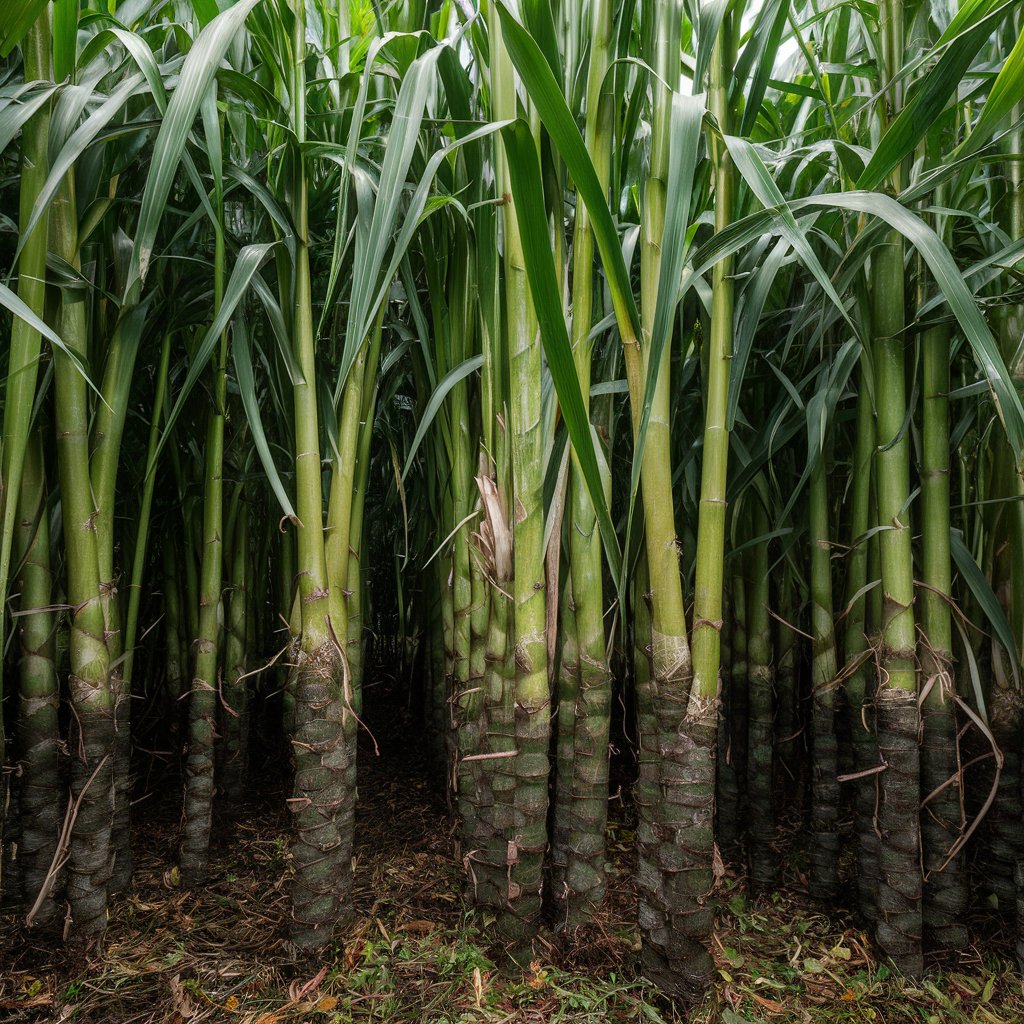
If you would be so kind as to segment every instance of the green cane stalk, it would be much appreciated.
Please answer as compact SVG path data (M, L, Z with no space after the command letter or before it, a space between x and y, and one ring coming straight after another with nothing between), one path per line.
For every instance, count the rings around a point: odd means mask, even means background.
M325 548L313 309L310 274L308 185L302 149L306 140L306 14L303 0L293 0L289 93L292 115L291 127L296 143L290 186L291 213L295 227L292 332L293 356L301 376L293 385L295 454L297 607L301 632L294 675L294 718L293 741L296 771L292 812L295 826L292 941L298 949L319 949L329 941L334 926L344 912L352 866L341 860L336 808L344 797L350 752L344 751L343 718L348 713L343 706L340 642L333 623L342 624L342 595L330 587Z
M747 774L750 881L755 892L764 893L773 888L776 872L775 855L770 846L774 826L775 803L773 797L773 753L774 673L770 605L768 518L763 493L753 493L751 503L750 523L752 546L747 552L748 574L747 631L748 676L748 757ZM757 490L765 492L762 480Z
M855 772L861 776L855 782L855 828L857 839L857 887L859 911L866 922L873 926L877 915L878 839L874 823L877 781L874 775L862 775L878 764L878 750L873 724L872 699L874 687L871 675L873 660L869 657L868 624L869 599L865 591L868 580L878 578L869 569L869 552L877 549L877 533L869 542L868 531L873 512L872 489L872 465L874 453L874 413L869 359L866 353L861 356L861 371L856 403L856 419L850 507L850 553L847 561L843 688L851 725ZM872 595L880 595L880 587L875 586Z
M251 625L249 562L250 511L246 502L240 498L240 484L233 496L235 511L231 542L230 590L227 597L227 613L224 661L224 710L222 732L225 740L220 769L224 803L229 815L235 815L244 796L248 765L249 707L247 664L249 633Z
M105 927L111 856L111 838L114 774L114 702L110 681L110 652L108 648L92 488L89 472L89 416L87 384L73 359L84 360L88 353L87 298L80 286L71 283L63 288L57 323L66 351L53 348L56 444L62 502L70 627L69 640L69 687L75 722L72 731L72 793L79 806L72 833L67 888L74 934L84 939L100 934ZM78 220L74 178L69 172L50 210L51 251L79 272Z
M812 839L810 893L816 899L827 902L835 899L839 885L839 831L838 743L835 730L835 696L837 685L837 662L832 577L832 553L827 472L828 447L823 438L822 444L810 476L808 495L812 653L811 673Z
M135 657L139 614L152 514L153 501L157 480L156 466L161 420L163 412L171 354L171 333L166 332L161 345L161 353L156 375L153 408L147 447L145 474L129 588L127 610L125 616L123 677L126 689L130 691Z
M571 452L568 510L569 579L567 583L572 609L571 623L563 618L562 635L572 631L573 658L563 657L559 680L559 751L557 791L565 794L566 820L563 825L564 846L555 845L554 857L565 861L552 885L559 925L572 926L587 920L606 892L604 875L611 684L604 620L602 550L596 515L575 449ZM587 83L585 138L599 182L607 193L610 177L614 109L609 74L612 40L612 9L609 0L597 0L591 8L589 61ZM573 237L572 315L571 341L581 393L588 405L591 380L595 245L590 215L583 201L577 201Z
M513 798L517 826L506 835L508 884L499 924L503 936L513 946L512 957L519 956L540 919L543 861L547 845L548 771L548 741L550 730L550 700L547 668L541 388L542 355L536 317L527 279L518 221L515 213L506 157L498 152L496 173L498 194L505 197L502 212L509 395L508 422L511 455L513 554L513 630L509 653L514 653L515 685L505 696L514 721L516 789ZM497 120L515 119L517 103L511 61L506 51L498 18L489 5L491 40L491 79L492 115Z
M904 427L907 407L905 361L904 243L901 234L887 231L872 251L870 276L877 448L875 456L881 583L883 594L880 664L881 677L877 696L879 749L888 769L881 780L879 826L881 834L878 939L881 948L908 977L922 973L918 806L919 802L919 768L914 579L910 517L910 439ZM902 108L903 85L897 76L905 55L903 0L883 0L879 7L880 77L883 95L879 117L884 127ZM889 176L888 187L898 193L903 181L899 166Z
M15 533L22 473L30 442L31 418L35 400L42 336L24 320L16 316L12 322L7 379L4 398L3 433L0 449L0 480L3 496L0 530L0 600L6 602L12 546ZM48 224L45 214L29 234L25 234L34 206L49 173L48 142L50 110L47 102L23 127L19 198L19 221L21 232L21 251L18 263L18 297L41 320L45 313L46 265ZM25 81L51 81L51 38L49 13L45 8L30 28L22 45ZM6 767L5 731L0 723L0 768ZM6 614L0 612L0 650L5 650ZM0 657L0 697L3 693L3 661ZM5 792L0 790L0 801L5 800ZM4 789L8 774L4 771Z
M189 738L185 769L184 819L181 839L180 860L182 879L189 886L203 882L207 871L212 820L215 768L214 742L221 648L222 596L224 564L224 496L223 481L229 335L225 330L221 336L213 372L212 406L208 413L205 452L203 520L198 622L199 628L195 643L195 665L189 701ZM223 298L225 262L224 227L222 221L214 224L214 319L219 312ZM223 210L223 198L218 187L215 191L216 210Z
M42 431L38 426L31 436L22 468L17 535L18 590L21 610L16 629L19 653L18 749L20 776L19 801L21 829L18 846L24 904L32 918L29 924L50 925L57 919L60 879L50 878L61 828L60 765L59 687L56 662L56 623L53 611L53 580L51 570L50 535Z

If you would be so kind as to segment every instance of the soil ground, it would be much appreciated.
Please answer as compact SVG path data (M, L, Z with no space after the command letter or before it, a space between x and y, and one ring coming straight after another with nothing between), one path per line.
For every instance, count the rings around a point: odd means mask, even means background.
M0 915L0 1021L10 1024L72 1021L99 1024L198 1024L212 1020L248 1024L419 1022L426 1024L538 1024L601 1022L732 1024L831 1022L895 1024L1018 1024L1024 1017L1021 977L1011 968L1009 946L992 937L916 984L892 976L875 958L865 935L843 916L826 917L801 896L801 873L791 862L784 880L786 894L751 904L740 880L727 876L721 881L715 949L720 982L702 1006L686 1010L666 1004L638 976L629 812L614 801L609 835L610 896L596 922L572 934L543 933L529 972L511 975L499 969L500 955L488 945L488 921L462 903L463 871L456 855L453 823L441 797L425 784L431 773L405 731L391 727L376 757L371 742L361 753L354 898L355 920L320 958L297 966L287 958L287 821L280 787L246 806L236 822L220 829L208 884L201 892L181 889L174 866L178 813L173 791L161 802L143 799L137 808L134 847L136 869L133 890L113 902L107 940L101 952L65 951L56 940L21 929L16 914Z

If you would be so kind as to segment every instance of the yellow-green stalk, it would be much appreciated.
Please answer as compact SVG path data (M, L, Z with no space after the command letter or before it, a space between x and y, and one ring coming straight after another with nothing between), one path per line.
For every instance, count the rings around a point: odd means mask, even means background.
M30 443L31 416L35 400L42 340L39 332L16 315L12 322L3 415L3 434L0 445L0 508L3 512L0 527L0 600L5 604L0 610L0 651L5 650L6 608L12 547L15 533L23 468ZM43 187L49 171L48 148L50 109L46 102L22 128L19 200L19 217L21 252L18 262L17 296L40 319L45 313L46 269L48 219L44 213L30 233L26 232L36 200ZM50 12L45 6L23 41L22 49L25 81L49 82L52 78ZM0 721L0 806L6 806L8 772L4 727ZM3 694L3 661L0 657L0 699Z
M563 821L556 809L552 891L556 904L556 925L574 925L586 920L604 897L605 828L607 815L608 751L611 703L611 684L604 619L602 546L594 509L576 452L572 450L567 504L569 563L569 578L566 583L572 616L561 621L561 632L566 635L559 680L558 792ZM610 174L614 109L609 72L612 40L612 6L609 0L595 0L591 7L585 137L599 181L607 191ZM588 405L591 379L595 244L589 214L583 201L577 201L573 234L571 342L582 396Z
M303 149L306 137L306 12L304 0L291 0L293 23L289 90L295 146L290 200L295 232L292 329L293 355L301 376L293 385L295 449L297 607L301 632L295 669L293 747L295 778L291 807L296 835L292 850L295 872L292 890L291 940L299 950L324 947L345 910L351 877L351 861L341 860L336 810L346 797L348 759L343 732L343 717L351 713L343 706L340 641L336 630L342 627L343 604L340 593L330 587L325 548L313 308L310 275L308 188Z
M515 756L511 759L515 783L504 841L507 886L498 924L503 937L510 943L513 957L518 957L539 923L547 834L550 710L547 658L541 388L542 348L523 258L523 248L512 198L506 158L500 150L496 170L498 194L503 196L502 221L509 393L508 424L512 475L513 603L511 646L515 667L515 686L505 697L506 711L514 727ZM498 19L489 3L492 116L499 121L516 117L517 105L512 64L504 46Z
M882 596L881 649L879 655L880 678L876 701L879 752L887 768L881 779L878 821L881 833L877 937L882 952L907 976L922 974L919 810L919 713L917 701L916 644L910 496L910 441L905 422L907 406L904 333L905 319L904 246L902 236L890 230L880 237L871 254L870 277L876 434L875 464ZM883 129L902 107L902 84L897 76L904 57L904 14L902 0L882 0L879 7L881 119ZM902 171L897 166L886 185L895 192L901 187Z

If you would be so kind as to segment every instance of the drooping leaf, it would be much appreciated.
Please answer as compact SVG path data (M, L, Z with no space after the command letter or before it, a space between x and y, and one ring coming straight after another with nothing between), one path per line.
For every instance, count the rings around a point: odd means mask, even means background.
M917 249L958 322L974 354L977 365L989 383L994 401L1018 464L1024 463L1024 410L998 346L956 264L943 242L921 218L891 197L883 194L859 191L799 197L786 204L786 216L822 209L845 210L879 218L900 234ZM695 273L703 273L725 256L738 250L763 233L772 224L771 230L781 233L783 229L775 220L783 210L777 208L748 216L713 237L693 257Z
M28 32L32 25L47 6L48 0L6 0L0 12L0 57L6 57Z
M614 579L618 580L621 567L621 554L605 497L600 470L562 308L546 221L539 158L529 125L521 118L501 129L507 155L516 214L522 240L526 269L548 366L558 397L560 408L596 514L608 562Z
M228 327L237 307L248 290L253 279L257 277L261 264L277 243L259 243L246 246L239 253L226 286L219 311L200 341L192 358L184 381L175 402L168 415L158 449L158 453L169 437L186 400L200 377L207 369L221 335Z
M453 367L438 383L431 393L430 397L419 419L416 432L410 445L404 466L401 472L401 480L405 482L422 440L448 395L455 386L471 374L479 370L483 363L483 354L478 354Z
M292 519L296 518L294 509L279 473L267 440L262 419L252 363L251 345L248 330L240 320L233 336L232 355L238 387L254 445L272 490L284 515Z
M1008 655L1007 660L1011 664L1016 685L1020 686L1019 654L1014 641L1013 634L1002 607L983 572L964 542L962 532L953 527L950 531L952 557L957 568L988 621L1000 644Z
M36 200L26 229L23 233L19 248L47 210L66 178L98 135L123 108L127 102L143 88L146 78L141 74L133 74L120 82L103 101L70 136L52 160L48 177Z
M241 0L220 14L202 30L188 54L182 67L178 85L172 96L155 142L143 195L125 294L144 281L151 260L153 247L176 171L198 111L221 62L248 15L260 0Z
M964 141L953 153L953 158L972 155L989 142L1001 123L1024 98L1024 31L1023 29L993 84L981 113L973 129Z
M0 303L16 316L24 321L68 357L92 390L98 394L99 392L89 375L87 368L77 354L68 349L59 335L55 332L39 317L28 306L15 292L0 282Z
M591 218L595 240L601 255L623 339L627 343L635 343L641 336L640 319L611 211L580 131L548 64L536 43L500 0L496 4L508 53L568 171Z
M900 161L907 157L924 136L956 91L973 61L1011 5L1005 4L992 11L953 40L936 63L916 85L907 103L882 137L869 163L857 180L856 188L869 190L877 187Z

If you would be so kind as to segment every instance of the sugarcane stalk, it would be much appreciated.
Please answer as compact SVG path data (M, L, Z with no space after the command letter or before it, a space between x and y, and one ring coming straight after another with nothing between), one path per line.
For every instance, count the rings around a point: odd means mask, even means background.
M72 752L72 797L78 804L70 844L67 891L74 937L84 939L95 937L105 928L111 860L111 833L114 798L114 702L110 680L110 662L89 465L89 414L87 384L74 358L84 361L88 352L87 296L77 285L69 284L62 291L57 327L66 349L53 348L56 444L62 503L69 614L69 690L74 713L69 748ZM79 272L78 221L74 176L69 173L55 198L50 212L51 246L53 254Z
M135 657L139 609L142 595L142 585L145 568L153 500L157 478L156 465L157 450L160 437L160 425L166 391L171 349L171 333L166 332L162 341L160 358L155 381L153 409L147 447L145 478L129 587L128 604L125 617L123 678L126 686L130 691Z
M229 815L236 815L244 796L248 769L249 699L247 673L247 640L251 625L249 607L251 582L249 578L249 507L236 491L233 500L236 505L231 541L230 589L227 596L227 612L225 634L222 730L223 742L220 789Z
M291 807L294 825L291 941L298 950L321 948L329 942L334 927L346 910L351 880L351 861L342 860L336 810L346 797L348 758L342 723L350 712L343 704L340 639L336 631L343 628L343 604L340 592L330 586L325 549L313 313L310 274L308 189L302 150L306 135L306 9L302 0L292 0L293 24L290 76L291 125L297 148L291 199L295 236L292 336L294 356L302 377L293 383L295 453L297 602L301 632L294 675L294 727L292 732L295 779Z
M776 776L787 806L800 805L798 797L800 769L798 751L801 728L797 687L797 635L793 627L797 610L794 589L793 571L788 557L784 559L777 577L776 600L778 619L776 626L776 682L777 710L775 722Z
M877 539L868 540L868 530L873 510L872 491L872 465L874 449L874 418L869 363L866 355L862 357L856 411L856 431L852 471L850 529L851 547L847 565L843 689L849 716L853 747L855 780L854 815L857 850L857 903L861 917L872 927L877 917L878 862L878 837L875 816L878 780L876 774L863 774L878 766L878 749L874 728L873 679L868 637L868 595L863 591L869 580L877 579L877 564L869 565L871 552L877 552ZM872 593L881 594L877 586Z
M23 468L30 444L31 417L35 399L42 339L38 331L16 315L12 321L4 404L2 443L0 447L0 489L2 516L0 527L0 599L6 603ZM19 199L19 225L22 250L18 262L17 296L38 318L45 315L48 216L44 214L30 233L26 231L36 200L49 174L48 141L51 106L46 102L24 126L22 136ZM45 7L29 30L22 46L25 81L47 82L52 78L50 12ZM8 778L5 730L0 721L0 807L6 807ZM6 612L0 608L0 651L6 650ZM0 699L3 695L3 661L0 657ZM0 892L4 889L3 864L0 857Z
M57 922L60 885L48 879L55 858L63 815L60 770L59 690L56 663L55 621L50 554L49 510L47 506L42 430L38 426L31 436L22 468L16 541L17 581L21 612L17 621L19 697L18 716L20 860L23 907L35 909L32 924L45 927Z
M922 583L918 599L921 608L923 685L927 688L922 704L923 736L921 759L921 783L924 800L921 823L925 878L923 913L923 934L931 947L948 950L962 949L967 943L965 920L968 898L961 857L946 863L948 855L964 828L961 786L948 784L960 770L956 717L954 708L955 682L953 671L951 604L952 578L950 547L949 417L950 330L941 323L925 331L922 337L922 394L923 412L921 480L922 518Z
M812 838L810 884L811 897L826 903L835 900L839 887L839 822L838 745L835 727L835 696L837 684L837 660L835 638L832 574L832 551L826 463L827 450L823 443L811 470L808 495L812 651L811 674L811 744L812 790L811 824Z
M910 441L904 423L907 407L904 333L905 315L904 244L901 234L886 230L872 252L870 274L877 446L875 456L882 600L880 675L876 704L879 752L887 767L880 781L879 821L880 846L877 938L882 951L905 975L916 976L922 973L920 840L918 812L920 766L912 544L910 521ZM879 7L880 62L879 75L882 90L879 118L883 128L902 110L903 84L898 75L905 54L903 0L883 0ZM886 185L895 192L901 188L902 168L894 169Z
M514 729L515 755L512 759L516 784L512 799L513 819L503 831L507 882L497 924L514 958L529 955L526 946L539 922L547 832L550 714L550 699L547 664L545 562L543 490L543 428L541 390L542 353L505 154L498 151L496 173L498 194L505 196L502 213L509 396L508 423L511 457L513 554L511 651L514 655L515 687L505 695ZM511 60L506 52L493 4L489 4L491 41L491 89L493 117L500 119L515 118L517 105Z
M717 728L716 772L715 840L723 859L731 859L736 855L739 841L739 784L732 756L731 730L733 718L733 703L735 687L733 672L736 633L734 617L735 602L731 580L724 600L724 618L721 636L721 685L720 704Z
M995 804L986 825L989 835L985 857L985 883L995 896L1001 914L1016 902L1018 921L1018 948L1024 951L1024 899L1020 867L1024 859L1024 838L1019 827L1024 804L1022 758L1021 752L1024 735L1024 696L1010 681L1010 662L1019 659L1024 646L1024 500L1024 485L1009 445L998 431L994 434L995 449L992 497L998 499L992 507L990 562L993 584L1004 605L1017 650L1007 651L995 641L990 647L993 670L988 698L989 724L1004 758ZM1024 177L1019 158L1024 137L1018 123L1023 111L1018 103L1011 112L1011 129L1005 140L1007 159L1002 168L1005 192L999 207L1000 224L1013 241L1024 237ZM1018 351L1024 322L1024 303L1012 301L1000 303L995 316L1002 355L1019 390L1024 374L1024 367ZM1015 39L1019 28L1019 14L1008 26Z
M678 831L679 863L673 866L664 899L672 910L670 928L674 942L656 958L666 962L644 968L664 972L667 965L669 990L693 996L706 988L714 972L707 946L714 919L706 897L712 886L714 774L721 630L723 613L724 561L728 451L727 409L733 322L733 290L730 258L717 263L712 272L712 318L707 357L707 380L694 591L694 657L690 679L690 652L685 643L685 620L681 602L672 612L683 634L683 643L673 638L670 647L678 653L678 668L672 673L680 691L659 693L659 700L685 709L678 722L663 722L661 747L677 764L673 768L676 794L670 797L672 819L686 822L686 828ZM649 496L645 479L644 500L648 518L648 558L652 568L654 676L662 686L657 659L667 623L659 621L658 598L662 583L652 566L657 562L659 575L671 563L679 595L677 566L665 547L652 549L651 512L653 498L659 513L672 507L670 461L666 452L659 481L669 492L659 501L657 494ZM733 50L731 16L725 17L711 57L709 106L722 132L729 131L727 77ZM714 179L716 232L724 229L732 219L732 174L722 135L712 135L709 140ZM677 41L679 17L673 5L663 4L669 23L657 27L659 50L666 30ZM663 193L667 154L656 164L654 154L661 140L656 114L652 152L652 179L658 166ZM674 80L677 75L677 57L674 51L659 68ZM667 416L663 421L652 412L651 423L662 422L666 448L669 442ZM663 104L661 131L667 133L668 107ZM667 366L657 384L668 388Z
M605 895L605 827L607 819L608 754L610 721L611 681L604 621L602 547L593 504L575 451L571 449L568 499L569 579L566 584L572 615L560 623L565 642L559 681L559 760L556 790L565 809L563 829L556 831L553 854L558 871L552 885L558 925L571 926L587 920ZM598 0L591 7L585 138L600 182L607 191L610 174L614 106L608 75L612 37L612 12L609 0ZM571 342L582 396L588 406L591 379L594 284L593 266L595 245L589 213L582 202L577 202L573 235Z
M189 699L189 726L185 770L184 804L180 854L181 875L185 884L195 886L203 881L207 873L212 820L215 777L215 738L222 644L224 548L223 538L225 533L223 479L227 384L228 331L221 335L213 372L212 405L208 413L205 450L203 522L198 624L199 628L194 645L195 665ZM217 317L223 298L225 248L223 223L215 224L214 287L213 316Z
M775 826L773 786L774 675L770 606L770 592L767 512L760 485L752 496L750 523L753 546L747 551L749 590L747 611L748 631L748 761L747 766L749 878L753 893L760 894L771 890L775 881L777 857L771 846Z

